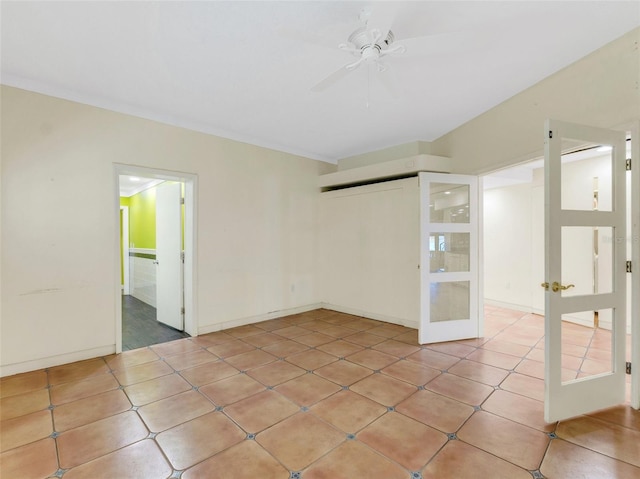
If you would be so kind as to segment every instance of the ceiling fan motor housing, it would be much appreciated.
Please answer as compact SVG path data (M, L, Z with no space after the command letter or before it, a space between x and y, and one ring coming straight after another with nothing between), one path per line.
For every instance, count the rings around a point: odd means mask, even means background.
M350 43L359 51L364 61L375 61L380 57L380 53L388 48L394 42L394 36L393 31L389 30L384 40L379 39L375 39L376 36L373 31L369 30L365 27L361 27L355 31L349 36L348 41Z

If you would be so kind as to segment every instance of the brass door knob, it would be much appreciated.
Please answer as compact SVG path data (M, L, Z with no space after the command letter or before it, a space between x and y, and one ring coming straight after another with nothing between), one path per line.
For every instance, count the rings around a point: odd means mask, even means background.
M557 282L553 282L551 286L551 288L553 292L557 292L561 290L566 290L576 286L573 284L566 285L561 285L561 284ZM540 285L546 290L550 289L549 288L549 284L548 282L544 282Z
M576 286L573 284L566 285L561 285L561 284L557 282L553 282L552 287L551 285L552 291L557 292L561 290L566 290Z

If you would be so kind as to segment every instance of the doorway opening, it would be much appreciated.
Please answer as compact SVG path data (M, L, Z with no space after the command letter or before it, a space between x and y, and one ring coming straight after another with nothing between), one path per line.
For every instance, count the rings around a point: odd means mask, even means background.
M545 194L544 160L536 160L492 173L483 177L484 302L487 316L495 307L535 314L539 320L529 322L539 329L540 347L544 350L545 280ZM615 349L619 341L612 341L612 309L586 307L584 312L562 314L562 384L611 373ZM613 272L612 243L618 242L611 228L576 225L563 230L562 268L574 276L563 278L560 295L584 298L590 295L607 293L611 287ZM611 149L596 145L582 145L571 153L562 155L562 187L565 195L562 199L563 209L574 211L610 211L612 199L611 176L612 168ZM626 361L632 361L632 310L631 275L627 275L626 330L624 336L626 344ZM626 183L627 197L627 259L631 259L631 208L632 180L631 171L627 171ZM535 370L543 373L545 358L539 351L532 350L527 359L527 367L540 366ZM632 376L626 375L626 399L636 407L640 398L632 389ZM627 158L631 157L631 141L627 140ZM531 329L524 328L520 333L533 333Z
M118 242L119 269L116 302L116 352L123 351L197 335L197 324L194 305L195 253L195 199L196 177L190 174L122 165L115 165L117 192L120 215Z

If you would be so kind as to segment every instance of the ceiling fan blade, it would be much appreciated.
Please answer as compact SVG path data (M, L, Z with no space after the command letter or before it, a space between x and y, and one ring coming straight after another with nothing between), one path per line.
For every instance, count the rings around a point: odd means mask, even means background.
M370 7L371 11L369 18L367 20L367 28L378 30L381 41L384 41L387 37L389 30L391 29L397 14L397 6L395 6L390 2L376 2Z
M345 76L352 71L358 67L356 66L350 69L346 68L350 65L345 65L328 76L326 77L310 89L313 92L320 92L326 89L341 79Z

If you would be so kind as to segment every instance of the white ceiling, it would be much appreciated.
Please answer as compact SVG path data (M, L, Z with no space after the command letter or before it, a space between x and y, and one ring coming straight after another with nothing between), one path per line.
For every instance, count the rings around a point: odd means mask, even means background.
M640 2L634 1L439 1L391 2L396 17L391 27L397 39L425 36L422 40L406 41L407 53L388 59L389 72L372 72L370 90L367 86L368 67L360 68L320 93L310 92L311 86L355 58L337 48L360 24L358 17L361 8L371 5L375 13L388 5L378 2L299 1L125 2L15 2L1 1L1 82L10 85L246 142L328 161L417 140L434 140L531 85L640 25ZM379 75L394 75L400 95L396 97L384 88Z
M119 196L124 197L129 197L154 186L155 186L164 181L165 180L158 179L146 178L134 176L120 175L119 178Z

